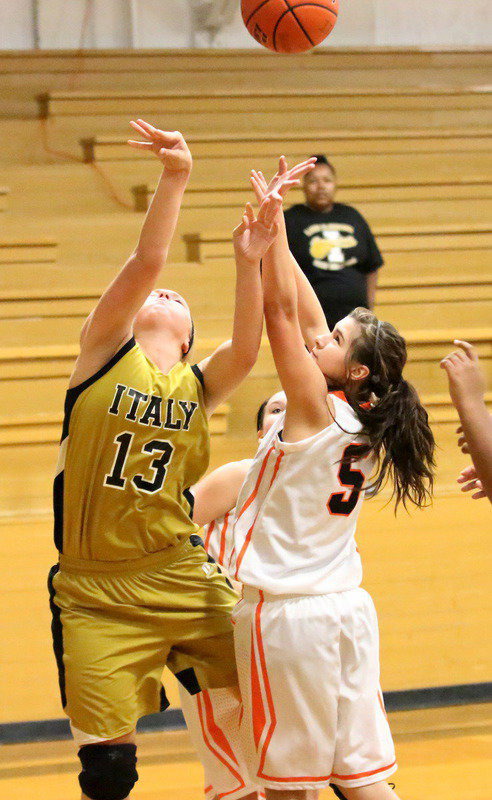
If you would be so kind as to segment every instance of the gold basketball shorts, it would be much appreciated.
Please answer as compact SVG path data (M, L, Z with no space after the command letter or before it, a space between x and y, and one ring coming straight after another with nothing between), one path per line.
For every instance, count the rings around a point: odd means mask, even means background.
M130 562L98 562L82 561L61 555L59 563L52 568L49 579L53 642L57 665L63 707L73 726L84 733L101 738L115 738L132 731L141 716L161 710L167 705L160 678L166 665L192 695L206 688L217 688L237 685L231 613L238 598L215 563L210 561L197 536L173 547Z

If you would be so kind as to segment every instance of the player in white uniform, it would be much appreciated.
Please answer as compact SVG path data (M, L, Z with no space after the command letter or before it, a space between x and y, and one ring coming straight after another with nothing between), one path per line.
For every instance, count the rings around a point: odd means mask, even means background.
M248 797L261 800L265 796L249 776L239 740L239 719L241 710L238 698L228 690L211 690L205 695L191 695L179 684L180 699L189 733L204 768L206 800L225 797L231 800ZM194 521L203 527L203 538L206 550L230 575L235 566L231 563L232 547L232 531L236 501L247 472L252 463L252 459L243 459L220 466L204 478L193 488L194 502ZM285 393L281 391L273 395L261 405L257 415L257 432L260 439L266 434L286 405ZM223 733L217 736L217 729Z
M253 459L242 459L243 460L228 463L219 467L199 482L193 491L195 497L194 514L194 521L203 527L203 536L205 548L215 561L227 570L229 577L234 577L235 567L233 556L233 537L234 515L237 499ZM286 409L286 396L282 390L273 394L260 405L256 415L257 438L260 442L275 423L278 417Z
M370 484L376 492L388 476L392 478L396 503L410 501L422 507L432 490L434 441L425 412L414 389L401 377L406 358L405 342L391 324L380 322L367 309L357 309L330 331L325 328L311 341L311 353L306 350L298 317L296 280L283 230L263 258L264 308L267 330L281 384L288 398L286 411L262 441L238 499L234 535L236 555L235 577L245 585L243 598L234 610L236 655L244 710L243 723L245 751L252 777L264 785L268 800L301 800L313 789L335 783L337 794L350 800L382 800L397 797L385 780L396 770L396 760L379 684L378 621L371 598L361 587L362 571L354 536L365 487ZM259 196L278 187L287 166L281 158L279 171L268 189L261 174L252 176Z

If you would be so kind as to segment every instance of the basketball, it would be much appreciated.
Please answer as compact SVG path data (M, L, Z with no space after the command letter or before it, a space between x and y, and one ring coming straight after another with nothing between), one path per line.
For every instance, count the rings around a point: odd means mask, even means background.
M306 0L241 0L241 10L244 23L251 36L262 45L271 50L283 53L298 53L306 51L321 43L330 33L334 27L337 19L339 0L318 0L310 2Z

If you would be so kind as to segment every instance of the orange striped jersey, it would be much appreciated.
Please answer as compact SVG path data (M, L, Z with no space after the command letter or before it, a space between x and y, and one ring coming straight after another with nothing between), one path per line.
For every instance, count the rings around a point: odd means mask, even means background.
M92 377L66 392L65 416L54 488L55 543L60 553L84 560L113 561L136 559L176 544L199 529L191 520L193 498L188 489L203 476L209 461L209 429L205 409L200 369L180 361L165 375L148 359L133 337L109 362Z
M373 459L365 456L367 440L361 433L361 425L355 413L345 399L332 394L335 411L335 422L307 439L293 443L283 441L281 435L285 414L281 415L263 439L239 495L233 534L236 566L234 578L244 584L274 594L322 594L342 591L358 587L362 578L361 562L354 537L357 519L364 495L364 486L373 469Z

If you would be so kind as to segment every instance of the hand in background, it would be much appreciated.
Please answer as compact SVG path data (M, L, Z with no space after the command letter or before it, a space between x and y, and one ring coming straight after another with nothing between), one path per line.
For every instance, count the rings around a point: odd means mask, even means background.
M164 131L155 127L141 119L129 123L146 141L128 140L128 144L134 148L153 152L169 172L191 172L192 160L190 151L180 131Z
M472 495L472 499L479 499L487 497L487 495L483 489L481 481L477 478L477 474L474 466L472 465L463 469L457 479L457 483L462 484L461 489L462 492L466 492L475 491Z
M480 404L484 404L485 384L483 375L478 362L478 358L475 348L467 342L455 339L454 344L458 345L459 349L445 357L441 362L441 368L446 370L449 383L449 389L452 401L459 411L465 401Z
M316 157L312 157L288 169L287 162L284 156L279 157L279 169L268 184L261 171L252 170L252 174L250 181L258 203L268 194L276 192L283 198L291 187L300 183L300 178L313 169L316 163Z

